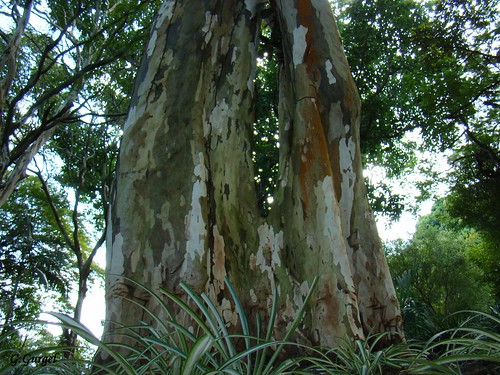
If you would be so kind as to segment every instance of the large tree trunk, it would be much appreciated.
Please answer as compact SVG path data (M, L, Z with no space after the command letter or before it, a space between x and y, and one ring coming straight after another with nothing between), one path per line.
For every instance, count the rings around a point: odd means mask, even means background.
M218 306L230 323L236 325L238 320L223 281L226 275L237 290L248 313L268 314L272 292L278 289L281 312L275 325L275 336L279 338L302 305L314 277L320 279L307 310L308 317L300 329L302 339L312 344L335 345L337 338L345 335L363 337L369 332L391 331L401 333L399 307L366 196L359 147L359 100L327 0L272 1L283 46L284 61L281 68L280 89L280 177L275 203L265 220L258 213L250 145L253 119L253 80L260 21L258 11L263 1L214 0L166 1L162 6L143 59L122 141L114 203L111 211L107 265L107 320L130 325L146 318L143 310L123 297L133 298L162 316L157 302L127 279L135 280L154 290L165 288L182 296L179 282L183 281L199 292L206 292ZM121 340L112 334L113 325L108 324L105 329L106 340Z

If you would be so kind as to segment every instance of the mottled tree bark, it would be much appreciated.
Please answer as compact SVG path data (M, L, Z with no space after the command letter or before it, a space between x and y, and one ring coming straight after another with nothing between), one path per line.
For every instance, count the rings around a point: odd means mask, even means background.
M230 324L237 325L238 319L224 285L224 276L230 277L248 313L268 313L273 289L278 291L281 311L275 326L275 336L279 338L301 307L314 277L319 277L318 287L307 309L307 314L299 333L301 339L312 344L335 345L339 336L363 337L368 332L401 331L399 309L387 266L369 207L363 182L359 142L359 100L327 0L272 1L283 46L280 88L280 179L275 202L268 217L264 220L258 214L249 139L253 121L253 82L260 22L258 10L264 1L210 0L167 1L162 6L143 59L122 140L114 202L111 211L107 265L107 320L132 325L145 318L142 309L122 297L133 298L161 316L162 312L156 301L127 279L135 280L154 290L165 288L181 295L180 280L199 292L207 292ZM112 334L112 323L105 327L106 340L120 340Z
M278 15L283 43L284 60L281 81L287 86L281 89L282 134L280 141L291 145L281 148L281 185L286 187L280 205L284 210L293 210L295 216L308 219L312 226L299 239L310 238L309 242L315 241L333 261L336 275L343 275L345 283L334 282L333 297L319 296L320 301L331 299L325 306L338 306L347 315L343 319L337 310L332 311L339 321L332 331L337 335L344 330L349 334L348 325L344 323L346 318L365 334L377 332L392 331L398 334L402 332L400 312L393 285L372 214L368 202L362 171L359 134L360 100L342 46L335 21L327 1L317 0L290 1L276 0L274 6ZM329 236L324 245L318 243L322 233ZM329 336L319 342L330 343L333 337L325 332ZM319 214L324 215L324 222L318 221ZM295 227L303 228L301 218ZM303 259L309 259L310 255L305 253ZM282 215L282 222L289 215ZM343 244L336 244L341 237ZM353 334L359 334L359 330L353 330ZM297 236L299 232L295 229L293 233ZM300 241L291 240L295 245Z

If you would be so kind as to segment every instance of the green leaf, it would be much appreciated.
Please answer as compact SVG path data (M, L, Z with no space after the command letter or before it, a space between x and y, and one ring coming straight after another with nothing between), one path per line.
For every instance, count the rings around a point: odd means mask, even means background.
M192 375L195 369L199 366L199 362L202 357L212 348L214 341L210 334L205 334L199 337L191 349L184 365L182 375Z

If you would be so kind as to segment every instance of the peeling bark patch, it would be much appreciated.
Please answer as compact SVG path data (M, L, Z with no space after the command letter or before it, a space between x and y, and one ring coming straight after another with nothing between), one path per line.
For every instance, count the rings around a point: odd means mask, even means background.
M340 213L336 202L333 184L333 180L331 176L326 176L321 183L319 181L314 190L317 201L316 211L318 227L323 229L322 233L317 233L327 238L325 240L317 242L326 244L332 250L333 263L339 267L339 271L349 287L354 290L354 285L352 279L352 275L345 246L344 239L342 235L341 229Z
M191 208L186 218L187 238L185 260L183 267L183 274L186 270L188 264L197 258L201 258L204 254L205 240L207 234L207 230L203 215L201 201L202 199L207 197L207 188L206 184L207 174L207 170L205 165L203 153L200 152L198 156L199 158L199 162L194 169L194 174L197 178L194 183L192 193Z
M176 2L164 1L161 6L158 13L158 17L155 23L154 29L152 33L147 46L146 55L148 58L151 57L157 44L158 32L157 30L164 24L166 20L170 21L173 14L173 9L175 6Z
M147 56L149 59L153 53L155 47L158 34L156 30L154 30L149 41L147 48Z
M257 256L256 258L255 254L251 254L249 258L249 266L252 271L254 271L256 270L257 262Z
M201 32L205 34L204 39L205 43L208 44L212 36L212 32L213 26L217 21L217 15L212 14L211 12L207 11L205 14L205 25L202 27Z
M257 295L256 294L254 290L255 289L250 289L249 293L251 301L252 301L252 303L256 304L258 301Z
M223 124L227 123L229 107L224 98L223 100L218 103L213 110L210 115L209 122L211 126L211 130L215 132L216 135L221 135L223 131Z
M164 22L167 18L170 21L173 15L173 11L175 6L177 2L171 1L163 1L158 13L159 16L156 22L156 28L160 27Z
M295 289L294 296L294 302L298 310L302 308L304 304L304 300L308 293L309 293L310 289L309 283L305 280L300 286L300 287Z
M317 204L316 211L318 227L323 229L322 235L326 237L328 242L335 246L339 241L339 235L338 230L340 226L338 216L334 204L336 202L335 195L333 188L333 180L331 176L326 176L322 182L318 182L314 189Z
M112 274L119 275L123 274L124 270L124 259L123 248L122 250L124 240L121 233L117 233L114 238L112 245L112 250L107 255L107 263L109 271Z
M353 163L355 156L356 146L351 137L348 138L339 142L339 159L342 178L341 185L341 194L339 204L341 211L342 223L346 238L350 236L350 226L351 214L354 202L354 188L353 188L356 178ZM348 129L348 124L346 127L346 132Z
M333 74L333 65L331 61L330 60L326 60L325 64L327 76L330 85L336 84L335 83L337 82L335 77Z
M225 244L223 236L219 232L216 224L213 228L214 243L213 256L213 266L212 271L214 279L213 281L215 285L216 289L216 293L224 289L224 279L226 275L225 262Z
M255 264L259 267L262 272L267 274L271 284L271 288L273 291L275 287L274 270L281 265L280 252L283 247L283 232L281 231L275 234L272 226L263 223L257 230L259 237L259 247L256 254Z
M339 139L344 135L343 132L344 129L343 124L343 114L340 101L332 103L330 107L329 116L328 142L330 143L335 140Z
M295 67L303 62L304 57L307 49L307 43L306 36L308 29L302 25L293 30L293 62Z
M225 298L221 301L220 307L222 312L222 316L224 317L225 322L226 322L234 326L236 326L238 322L238 317L237 313L233 310L230 301Z

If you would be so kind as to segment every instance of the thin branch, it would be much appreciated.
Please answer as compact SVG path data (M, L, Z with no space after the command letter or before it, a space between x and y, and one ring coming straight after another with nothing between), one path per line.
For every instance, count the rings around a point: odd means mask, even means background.
M49 206L54 217L57 225L64 238L65 241L70 248L74 251L74 245L69 236L65 228L58 210L55 206L52 196L49 190L45 180L40 170L37 165L37 170L30 170L30 172L34 173L38 178L42 185L42 189L47 199Z

